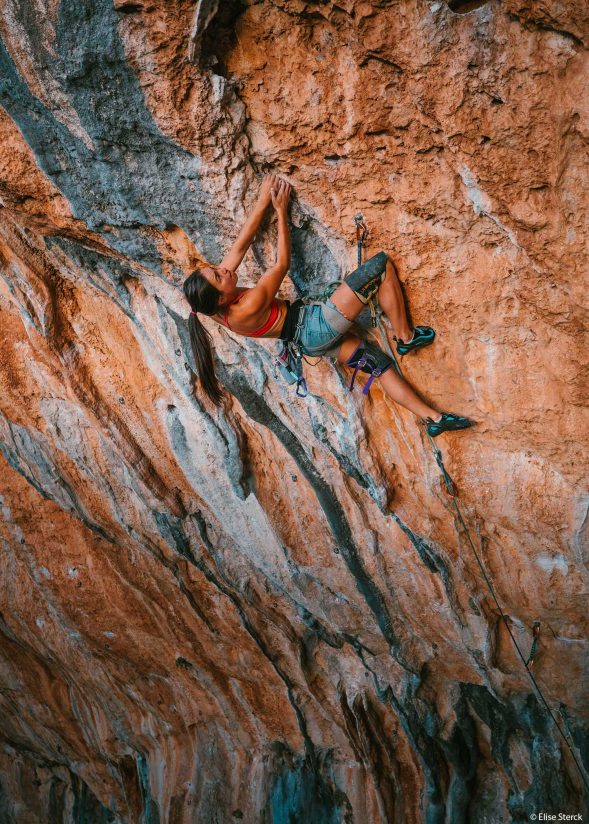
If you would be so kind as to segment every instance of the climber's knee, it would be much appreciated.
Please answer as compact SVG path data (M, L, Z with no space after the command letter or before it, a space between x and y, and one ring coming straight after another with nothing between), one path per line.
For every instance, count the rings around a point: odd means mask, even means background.
M347 276L344 281L348 285L363 304L367 304L372 299L376 296L381 285L384 281L386 277L386 263L389 258L385 252L381 251L372 257Z
M353 353L346 362L346 366L354 367L354 372L350 386L350 391L352 390L357 372L361 371L370 375L369 379L364 387L363 394L367 394L374 379L381 375L396 363L394 359L389 355L374 345L367 341L361 341Z

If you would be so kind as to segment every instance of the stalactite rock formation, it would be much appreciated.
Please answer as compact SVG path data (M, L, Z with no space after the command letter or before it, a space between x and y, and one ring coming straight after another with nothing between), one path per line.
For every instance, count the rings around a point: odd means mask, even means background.
M580 771L526 675L456 517L421 424L374 388L368 399L347 390L345 373L327 359L307 369L310 397L300 400L274 374L275 345L210 326L227 400L219 411L195 394L182 282L200 260L218 263L238 232L266 172L282 174L292 185L292 267L280 295L312 294L355 267L354 216L360 209L370 227L367 255L385 249L397 264L413 320L436 328L436 344L403 360L404 373L434 404L475 418L476 429L438 438L467 522L516 641L529 653L534 621L542 626L533 672L583 769L588 770L587 659L586 294L589 11L574 0L340 0L245 0L222 3L179 0L3 0L0 27L0 464L0 819L10 824L65 822L376 824L380 822L527 822L532 812L588 813ZM270 215L240 270L243 284L253 284L273 259L276 230Z

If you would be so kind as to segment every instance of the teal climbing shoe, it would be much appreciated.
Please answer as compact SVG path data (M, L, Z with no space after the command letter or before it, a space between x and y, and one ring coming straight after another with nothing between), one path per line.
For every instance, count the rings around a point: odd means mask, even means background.
M428 345L432 343L435 337L435 332L431 327L423 326L416 326L414 329L414 335L410 342L406 343L399 340L397 342L397 352L401 355L405 355L410 352L417 349Z
M453 413L442 413L440 421L434 421L429 417L426 422L426 429L429 435L433 438L446 431L455 431L465 429L474 425L474 422L465 417L452 414Z

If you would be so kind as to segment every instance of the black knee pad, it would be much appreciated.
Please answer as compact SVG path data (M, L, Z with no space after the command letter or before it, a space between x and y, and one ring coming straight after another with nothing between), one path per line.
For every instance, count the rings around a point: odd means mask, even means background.
M361 265L355 270L345 277L344 281L354 292L361 301L366 304L376 295L381 284L384 280L386 276L386 264L388 257L386 253L381 251Z
M369 379L364 387L363 394L367 396L373 380L395 364L394 359L377 347L367 341L362 341L350 358L346 362L346 366L355 367L350 386L350 391L353 390L354 383L357 372L361 371L370 375Z

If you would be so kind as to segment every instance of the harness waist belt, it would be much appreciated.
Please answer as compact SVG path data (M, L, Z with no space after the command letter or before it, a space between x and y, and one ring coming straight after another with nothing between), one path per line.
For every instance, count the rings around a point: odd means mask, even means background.
M293 340L296 330L300 311L303 304L303 299L298 299L291 304L287 303L287 311L282 329L280 335L280 339L287 342Z

